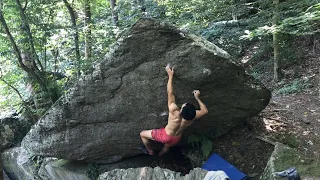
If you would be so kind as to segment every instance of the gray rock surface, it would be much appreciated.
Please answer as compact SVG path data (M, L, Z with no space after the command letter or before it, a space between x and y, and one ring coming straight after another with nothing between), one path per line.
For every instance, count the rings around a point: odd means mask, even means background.
M30 158L30 156L26 150L20 147L16 147L6 150L1 154L3 162L4 169L11 180L38 180L39 178L37 174L39 167L37 163L32 161Z
M10 180L5 171L2 171L3 176L3 180Z
M24 137L28 132L33 124L34 123L30 121L25 118L18 116L14 116L10 116L2 117L0 120L0 151L20 144L20 143Z
M41 165L41 166L38 172L39 178L40 176L42 180L90 180L90 178L86 175L89 171L89 169L88 164L81 162L72 162L65 160L60 160L48 158L46 158Z
M191 147L193 148L186 148L182 149L182 154L183 152L184 156L190 160L191 166L192 168L201 167L204 165L205 161L202 161L206 158L203 157L203 153L201 149L196 147Z
M173 154L170 157L166 156L162 157L154 156L137 156L123 160L123 161L116 163L101 165L97 165L89 164L85 162L76 161L72 161L54 158L41 158L37 161L37 157L33 157L28 154L24 149L20 147L9 149L2 154L2 156L4 159L4 168L8 173L11 179L12 180L25 180L23 179L32 180L86 180L95 179L102 173L116 169L120 169L135 168L144 167L148 166L152 164L153 166L158 165L162 166L167 163L168 159L174 159Z
M86 173L90 171L90 168L88 164L83 162L70 162L66 160L58 160L54 158L45 158L37 161L36 157L33 159L28 152L24 149L20 147L17 147L6 150L2 154L4 169L10 180L90 180Z
M280 143L277 143L275 147L274 151L269 159L266 167L264 171L262 176L259 178L262 180L282 180L284 179L273 175L276 172L280 172L289 168L290 167L295 167L300 175L302 179L309 180L319 180L320 178L320 163L317 162L316 157L315 159L311 159L302 154L301 154L295 150Z
M152 168L148 167L145 167L141 168L117 169L104 173L99 176L98 180L113 180L128 179L151 180L160 180L158 179L165 180L203 180L207 173L207 171L199 168L196 168L190 171L190 173L184 176L181 176L180 173L172 171L167 169L163 169L159 167Z
M174 87L177 105L187 102L196 103L191 93L195 89L199 89L201 93L201 98L208 107L210 113L193 124L184 134L184 139L181 144L186 143L185 139L192 133L199 132L214 136L221 135L247 118L258 114L268 104L271 94L264 86L245 73L244 69L234 63L226 52L206 40L191 34L184 34L175 28L162 22L150 19L140 19L123 37L117 41L106 56L106 60L95 67L95 71L91 74L83 77L79 82L54 104L52 108L46 114L30 131L23 140L22 145L34 154L72 160L81 160L98 163L110 163L119 161L124 158L136 155L142 152L137 148L142 144L139 136L140 130L164 127L167 121L167 98L166 91L167 75L164 68L169 61L175 68Z

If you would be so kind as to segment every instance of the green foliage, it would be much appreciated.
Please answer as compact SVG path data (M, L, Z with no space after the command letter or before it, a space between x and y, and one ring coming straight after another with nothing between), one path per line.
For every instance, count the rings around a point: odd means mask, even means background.
M301 92L303 89L307 88L311 85L308 80L309 79L304 80L298 79L293 80L290 84L287 84L283 87L278 90L277 93L282 94L289 94Z
M313 0L302 0L304 1L296 0L291 1L285 1L280 3L280 11L279 9L280 21L278 27L271 26L272 17L273 15L273 11L272 6L266 6L264 12L265 13L263 16L266 21L259 21L264 23L258 23L254 30L247 30L242 38L254 39L252 38L271 35L272 33L277 32L284 34L304 35L309 34L314 34L319 32L320 9L320 5L317 1Z
M260 61L255 64L248 73L254 76L255 76L258 80L260 76L261 78L261 74L265 73L263 72L268 72L272 67L272 62L271 60L268 60L264 61Z
M25 76L24 72L21 71L13 62L0 57L0 108L2 113L6 112L7 111L14 111L15 109L19 109L22 103L22 100L18 95L9 85L14 86L12 87L18 88L17 89L23 97L25 100L28 93L28 91L26 86L25 85L23 77ZM4 83L7 82L8 84Z
M86 176L88 177L92 180L94 180L98 179L100 173L99 170L99 165L95 164L89 164L88 167L88 171L87 169Z
M201 34L203 36L208 40L215 43L218 46L225 50L234 57L238 57L242 56L244 45L247 43L246 40L240 40L240 38L243 34L244 28L242 27L226 27L222 26L224 27L210 27L202 31Z
M300 44L299 43L299 39L295 36L291 34L281 34L279 41L280 41L280 49L279 58L281 59L280 64L282 68L286 68L292 66L290 65L296 64L303 61L305 58L306 53L306 49Z
M204 139L202 143L201 149L203 153L204 157L208 157L210 154L212 150L213 145L212 141L208 139Z
M29 157L29 161L30 159L33 163L33 165L40 168L40 166L42 163L44 158L41 156L35 155L33 155Z
M261 62L265 61L269 61L273 51L272 43L270 38L266 37L265 39L264 37L263 43L259 43L253 46L256 47L256 50L253 50L254 54L252 56L248 61L248 63L253 64L261 63ZM259 68L264 68L262 67L257 67ZM258 68L256 67L255 67L256 70ZM264 63L263 65L265 65Z
M204 158L208 157L210 154L212 150L213 146L212 140L207 137L207 136L201 134L199 135L192 135L188 136L188 144L190 144L194 147L201 148L201 152L202 152Z
M320 3L314 5L307 9L307 11L302 13L298 16L295 16L284 19L282 23L279 28L282 32L287 32L285 33L300 35L313 34L319 32L320 20Z
M253 74L256 78L260 78L259 73L271 65L265 61L271 61L272 47L270 39L270 34L275 31L285 34L292 34L292 37L286 37L282 39L280 57L283 61L281 65L285 67L297 62L303 56L290 39L296 35L313 34L319 31L319 12L320 6L318 0L303 0L281 1L280 6L280 25L276 28L272 26L273 6L271 0L256 0L252 1L240 0L228 0L222 1L218 0L164 0L160 1L148 0L117 0L116 12L119 18L119 25L115 26L112 22L110 1L100 0L90 1L92 17L92 26L86 26L84 20L84 0L68 0L77 15L77 22L79 33L82 74L89 74L92 70L93 64L103 60L110 44L114 43L116 39L138 19L143 16L157 18L168 21L183 29L192 31L201 35L226 50L234 57L241 57L248 46L253 42L262 40L265 46L261 46L249 62L260 67L254 67ZM76 81L77 63L75 56L73 35L75 31L71 26L69 13L63 2L56 0L29 1L25 13L30 26L36 52L45 72L56 72L64 74L67 78L58 80L48 74L49 81L48 85L54 101L67 89L65 89L67 81L70 88L71 81L66 80L71 79ZM27 87L32 82L18 65L18 63L9 40L1 25L0 34L0 67L3 72L2 77L12 85L19 90L24 100L31 98L31 94ZM15 1L4 0L1 9L11 32L20 50L29 48L28 38L23 30L23 24ZM14 91L0 80L0 109L18 109L22 101ZM92 57L88 60L84 59L85 32L90 27L92 36ZM214 26L215 22L235 19L246 23L233 26ZM45 110L36 113L42 114ZM141 11L145 8L145 12Z

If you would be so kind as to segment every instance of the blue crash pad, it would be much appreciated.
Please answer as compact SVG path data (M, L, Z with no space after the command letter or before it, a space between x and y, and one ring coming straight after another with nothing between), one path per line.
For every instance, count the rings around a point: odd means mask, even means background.
M216 154L212 154L202 167L202 169L204 169L208 171L214 171L221 170L223 171L229 176L230 180L242 180L247 179L247 176L242 172L228 162L218 155Z

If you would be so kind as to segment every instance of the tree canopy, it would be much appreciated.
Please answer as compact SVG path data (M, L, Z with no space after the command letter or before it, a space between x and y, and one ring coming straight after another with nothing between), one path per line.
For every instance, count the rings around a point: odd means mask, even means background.
M319 30L320 6L318 0L279 0L279 22L276 27L272 22L274 14L273 0L160 0L34 0L2 0L0 4L0 102L1 112L11 110L24 111L28 109L39 118L71 85L83 75L91 72L94 64L102 61L110 45L115 42L118 37L140 17L147 17L158 18L171 23L186 31L190 31L204 37L225 49L234 57L241 57L247 44L253 40L264 41L266 45L271 42L271 34L275 31L285 34L296 36L317 34Z

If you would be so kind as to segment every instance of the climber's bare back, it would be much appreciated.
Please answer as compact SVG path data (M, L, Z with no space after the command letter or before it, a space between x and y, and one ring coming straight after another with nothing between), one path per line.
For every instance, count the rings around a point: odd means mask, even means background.
M168 123L165 128L166 133L171 136L181 136L185 128L191 125L193 121L188 121L183 119L180 114L180 110L178 107L175 103L172 103L171 106L172 107L171 112L169 111Z

